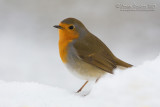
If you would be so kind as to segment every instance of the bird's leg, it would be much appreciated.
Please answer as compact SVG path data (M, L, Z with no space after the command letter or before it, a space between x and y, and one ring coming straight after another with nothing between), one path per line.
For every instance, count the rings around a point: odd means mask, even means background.
M87 80L84 84L77 92L78 93L81 91L88 82Z
M97 83L100 78L100 77L96 79L95 83Z

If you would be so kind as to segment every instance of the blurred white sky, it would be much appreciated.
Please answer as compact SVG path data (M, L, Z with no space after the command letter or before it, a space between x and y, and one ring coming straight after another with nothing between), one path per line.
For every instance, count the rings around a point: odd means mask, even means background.
M98 37L112 50L115 55L124 60L132 64L137 65L141 64L145 61L154 59L160 52L160 8L160 1L156 0L138 0L134 1L118 0L99 0L101 1L93 0L81 0L79 1L71 0L7 0L0 0L0 68L0 79L8 81L32 81L63 87L70 89L73 89L73 87L79 88L82 81L73 76L67 70L60 60L58 50L58 31L51 26L55 25L60 23L59 22L65 18L70 17L74 17L82 21L87 28L94 34ZM117 4L131 6L135 5L140 6L154 5L154 11L120 11L120 8L116 7Z

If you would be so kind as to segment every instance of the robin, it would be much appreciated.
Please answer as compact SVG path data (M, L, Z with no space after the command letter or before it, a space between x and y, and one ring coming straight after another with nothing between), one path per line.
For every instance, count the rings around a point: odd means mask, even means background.
M86 84L87 84L89 80L95 80L96 82L100 79L99 78L108 73L109 73L113 74L113 70L117 67L123 67L127 68L132 66L132 65L125 62L116 57L106 45L98 38L87 30L87 28L78 20L74 18L67 18L62 21L61 21L59 25L55 25L54 27L59 29L59 51L62 62L70 69L72 73L85 80L86 80L85 84L77 91L77 93L81 91Z

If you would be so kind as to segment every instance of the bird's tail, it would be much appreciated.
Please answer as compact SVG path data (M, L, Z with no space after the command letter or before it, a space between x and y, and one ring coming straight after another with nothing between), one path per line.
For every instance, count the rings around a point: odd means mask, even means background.
M126 67L126 68L134 66L132 65L127 63L117 58L116 59L115 61L118 66Z

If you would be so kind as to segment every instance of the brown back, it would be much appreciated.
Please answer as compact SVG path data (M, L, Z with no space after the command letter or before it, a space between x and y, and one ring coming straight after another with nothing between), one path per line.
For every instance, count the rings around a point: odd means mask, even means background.
M88 34L84 36L78 40L74 43L74 47L76 50L80 58L84 61L105 71L109 73L113 73L113 69L117 67L117 65L119 65L125 67L129 67L133 65L131 65L126 63L115 57L108 47L99 39L97 37L90 33L88 33Z

